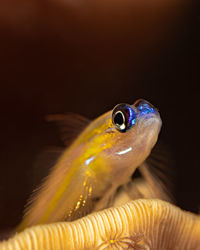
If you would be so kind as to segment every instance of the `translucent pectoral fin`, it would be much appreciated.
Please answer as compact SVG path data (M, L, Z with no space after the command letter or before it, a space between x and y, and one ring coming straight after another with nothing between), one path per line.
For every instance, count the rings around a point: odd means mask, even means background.
M143 163L139 168L140 171L145 180L144 180L142 184L141 182L138 186L143 193L144 191L144 195L148 195L145 197L145 196L142 198L156 198L168 201L172 201L173 199L171 194L164 182L154 173L151 170L151 165L150 167L147 163Z
M98 197L98 201L96 203L93 211L98 211L103 209L108 208L113 205L115 197L116 189L117 188L114 188L111 184L110 188L107 189L106 193L102 194L102 196L100 197Z
M146 183L148 183L149 188L153 195L152 197L157 198L175 203L173 196L173 161L169 151L162 143L158 143L153 149L150 155L143 164L140 165L138 169L142 176L146 181Z
M157 195L154 192L154 191L149 184L145 179L141 177L142 178L136 178L125 185L123 186L117 194L115 198L114 204L117 205L121 205L131 200L135 200L141 198L147 198L145 199L152 198L156 198Z
M158 198L158 196L162 196L161 198L165 197L164 196L154 191L154 190L146 179L145 179L141 177L140 178L136 178L127 183L128 184L123 185L117 193L114 199L114 206L117 206L122 205L131 200L132 200L141 199L139 198L149 199Z

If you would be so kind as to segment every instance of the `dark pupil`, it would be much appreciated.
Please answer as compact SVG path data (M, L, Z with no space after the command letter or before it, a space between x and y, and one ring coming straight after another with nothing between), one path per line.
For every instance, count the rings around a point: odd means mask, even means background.
M124 123L123 116L121 113L117 113L114 118L114 123L120 126Z

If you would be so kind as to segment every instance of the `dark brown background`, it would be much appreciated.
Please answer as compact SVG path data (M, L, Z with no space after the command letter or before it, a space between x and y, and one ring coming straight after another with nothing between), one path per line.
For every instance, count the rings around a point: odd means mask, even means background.
M200 82L200 22L197 5L193 1L174 0L152 1L136 0L92 0L8 0L0 2L0 82L1 86L0 95L1 138L0 163L0 230L6 229L14 226L20 221L24 205L33 187L33 166L38 154L48 145L61 145L55 126L45 123L44 116L50 113L76 112L91 118L98 116L120 102L132 103L138 98L144 98L150 101L160 109L163 122L161 138L169 147L173 155L175 168L175 196L180 207L192 211L197 212L200 202L200 191L199 178L200 174L199 151L199 116L200 102L198 86Z

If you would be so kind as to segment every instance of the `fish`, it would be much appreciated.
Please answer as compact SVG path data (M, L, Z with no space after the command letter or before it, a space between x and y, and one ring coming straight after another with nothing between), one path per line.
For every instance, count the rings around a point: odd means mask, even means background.
M132 175L139 166L146 169L144 176L147 180L150 175L148 168L145 168L144 162L150 154L152 149L157 142L159 133L162 125L162 121L158 109L145 100L140 99L132 104L120 103L111 110L105 113L94 120L90 121L80 116L76 117L65 115L51 115L48 120L55 120L62 125L62 132L64 143L69 146L62 153L48 175L38 189L33 195L29 202L22 220L16 231L21 231L27 227L40 224L52 223L60 221L72 221L93 212L109 207L113 202L113 197L119 187L124 185L130 181ZM73 130L74 119L81 131L69 145L69 134L69 132Z

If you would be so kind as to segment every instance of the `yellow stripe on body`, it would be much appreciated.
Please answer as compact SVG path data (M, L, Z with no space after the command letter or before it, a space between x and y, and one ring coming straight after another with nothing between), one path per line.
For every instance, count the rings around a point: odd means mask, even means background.
M99 135L93 139L92 144L85 152L85 153L75 160L75 161L61 184L56 193L52 198L50 202L48 203L46 212L44 214L38 223L41 224L45 223L56 207L59 203L62 198L63 194L65 193L67 188L70 186L72 178L77 176L75 176L78 171L80 167L85 167L86 171L87 170L89 169L85 166L85 161L91 157L93 156L97 156L98 154L98 159L96 158L92 163L90 167L90 168L94 173L101 172L106 172L102 174L106 174L108 170L107 165L104 160L99 156L102 151L112 146L112 142L108 142L112 136L113 138L113 134L106 133L102 133L107 127L108 129L108 124L103 123L102 125L88 133L78 138L75 142L71 147L72 150L77 146L83 143L87 143L89 139L93 137L96 133L97 134ZM60 161L66 161L67 156L69 152L68 149L66 152L61 158L57 165L59 166ZM90 171L87 171L86 175L91 174ZM108 123L112 123L110 118Z

